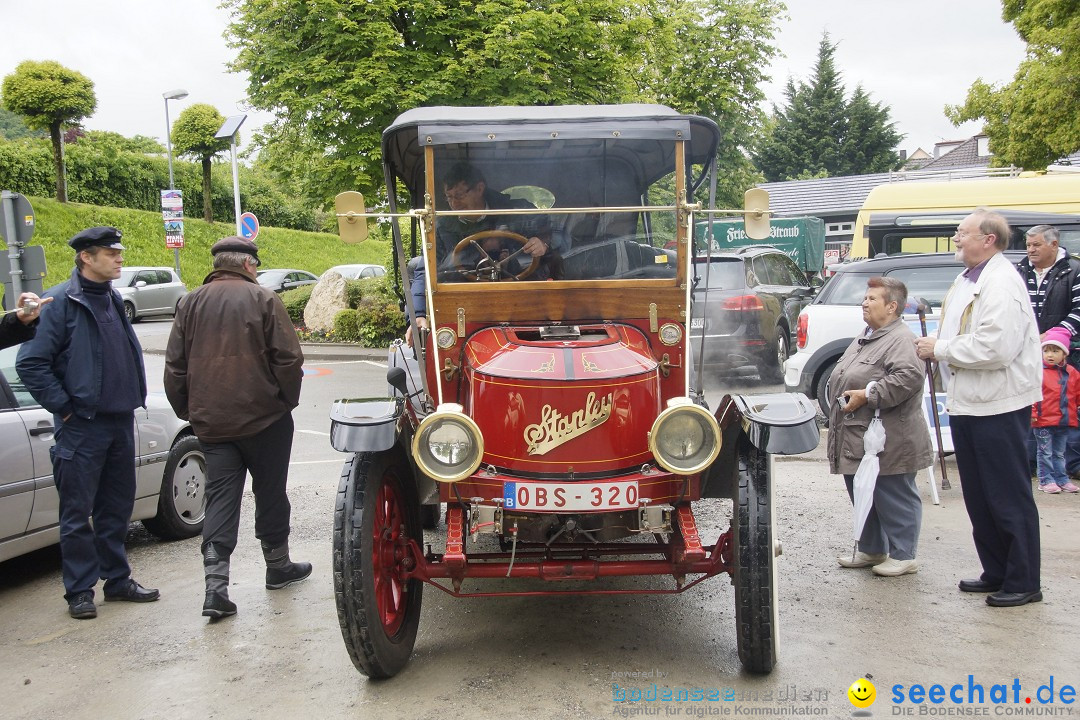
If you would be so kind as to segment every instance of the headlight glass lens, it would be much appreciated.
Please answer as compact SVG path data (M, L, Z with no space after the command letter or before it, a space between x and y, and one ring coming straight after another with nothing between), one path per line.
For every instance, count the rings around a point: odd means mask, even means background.
M650 448L659 464L670 472L687 475L698 473L714 461L720 450L721 438L715 419L702 407L688 403L670 406L659 415L650 434Z
M483 441L479 429L469 417L459 412L438 411L427 417L421 424L414 439L414 455L422 470L436 480L444 482L456 482L469 476L479 467L483 452Z
M427 444L429 452L436 462L449 467L460 465L471 453L473 443L471 437L462 426L452 422L443 422L432 428L427 435Z
M706 432L698 418L685 414L671 418L665 425L663 434L658 438L658 447L664 455L670 457L685 461L700 453L706 441Z

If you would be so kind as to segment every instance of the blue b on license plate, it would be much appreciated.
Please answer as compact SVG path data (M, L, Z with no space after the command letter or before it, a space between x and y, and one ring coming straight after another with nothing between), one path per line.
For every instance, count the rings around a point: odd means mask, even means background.
M612 482L586 483L512 482L504 482L504 508L511 510L565 511L595 511L633 509L639 506L639 490L637 481L616 481Z

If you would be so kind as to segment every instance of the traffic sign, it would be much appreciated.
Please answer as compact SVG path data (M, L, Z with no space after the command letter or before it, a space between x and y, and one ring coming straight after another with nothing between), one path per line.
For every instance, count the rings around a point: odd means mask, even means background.
M6 244L20 247L31 240L35 227L35 215L32 207L26 197L20 194L4 190L0 204L0 234L4 237Z
M253 241L257 236L259 232L260 226L258 219L252 212L245 212L240 217L240 233L242 237Z

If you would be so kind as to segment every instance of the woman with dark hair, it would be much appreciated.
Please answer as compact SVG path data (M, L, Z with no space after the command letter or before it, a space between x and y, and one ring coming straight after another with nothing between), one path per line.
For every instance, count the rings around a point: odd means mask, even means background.
M844 475L849 497L853 498L853 478L864 454L864 435L872 418L879 417L885 429L885 446L879 457L880 467L871 508L854 554L836 558L842 568L872 568L875 575L896 576L917 572L916 550L922 515L922 501L914 480L918 470L931 466L933 457L929 431L922 407L922 389L925 382L925 363L916 356L913 331L900 319L907 297L906 285L894 278L871 277L862 305L866 331L852 342L836 365L828 383L831 410L827 451L831 472Z

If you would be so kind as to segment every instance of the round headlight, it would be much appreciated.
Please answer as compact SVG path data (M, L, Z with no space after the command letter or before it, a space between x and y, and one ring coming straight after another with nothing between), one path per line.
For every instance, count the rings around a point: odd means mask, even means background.
M719 453L721 444L721 435L715 418L704 408L691 402L688 398L678 398L669 402L669 407L659 415L653 425L649 438L649 447L660 466L671 472L684 475L696 474L713 462Z
M456 342L456 334L454 330L448 327L438 328L436 335L436 340L437 344L440 349L448 349L454 346Z
M678 325L671 323L667 323L659 328L659 338L662 343L669 346L678 344L682 338L682 328Z
M413 440L413 454L420 468L428 475L440 482L456 482L469 476L479 467L483 453L483 439L477 424L463 412L460 405L446 404L424 419L418 428Z

